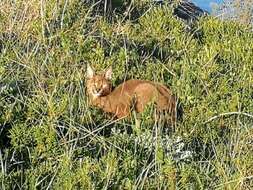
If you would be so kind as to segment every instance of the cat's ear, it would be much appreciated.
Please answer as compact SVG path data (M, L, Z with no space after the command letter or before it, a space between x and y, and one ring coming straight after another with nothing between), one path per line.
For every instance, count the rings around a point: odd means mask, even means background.
M105 74L105 78L108 80L111 80L112 78L113 71L112 70L112 66L111 66L106 70Z
M95 72L89 64L87 64L87 69L86 74L87 78L92 78L95 74Z

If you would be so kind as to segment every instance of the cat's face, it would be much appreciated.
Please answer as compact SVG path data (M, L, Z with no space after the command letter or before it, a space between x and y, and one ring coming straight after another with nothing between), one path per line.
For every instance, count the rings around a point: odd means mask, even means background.
M111 84L112 68L109 68L108 70L101 74L95 74L95 72L88 64L87 69L87 77L86 84L88 93L93 99L97 99L95 98L106 96L111 93Z

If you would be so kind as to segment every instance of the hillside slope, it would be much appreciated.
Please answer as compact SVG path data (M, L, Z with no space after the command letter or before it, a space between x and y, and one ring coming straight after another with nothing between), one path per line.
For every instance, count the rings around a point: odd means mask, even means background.
M32 0L28 2L18 0L14 2L3 0L0 4L0 168L0 189L155 189L159 188L170 189L250 189L253 185L252 181L253 169L253 60L253 34L248 26L229 21L222 21L209 17L202 17L189 33L184 22L174 16L171 6L156 6L148 1L133 1L130 7L137 10L135 18L120 9L109 16L91 3L77 0L63 1L50 0L46 1ZM147 109L146 113L125 121L112 121L98 109L90 107L85 92L85 71L87 62L98 70L102 70L110 65L114 67L113 85L117 85L127 79L145 79L167 84L179 98L184 110L183 120L178 122L174 133L161 132L161 127L166 128L150 118L152 109Z

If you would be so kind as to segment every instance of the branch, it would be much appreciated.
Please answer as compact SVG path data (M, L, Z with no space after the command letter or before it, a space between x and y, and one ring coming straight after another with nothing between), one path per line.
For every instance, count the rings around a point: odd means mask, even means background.
M229 113L224 113L217 115L213 117L212 117L202 124L206 124L218 118L225 116L238 115L242 115L253 119L253 115L249 114L250 113L238 112L227 112Z

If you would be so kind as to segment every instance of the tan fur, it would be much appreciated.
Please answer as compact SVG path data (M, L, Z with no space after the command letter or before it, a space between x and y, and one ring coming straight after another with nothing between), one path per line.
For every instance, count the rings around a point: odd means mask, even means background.
M158 111L166 112L170 116L169 120L174 123L176 119L176 98L168 88L164 84L155 83L151 81L139 80L129 80L124 82L117 87L112 91L111 85L110 81L112 73L112 69L107 70L104 74L96 74L90 66L88 66L87 71L87 82L86 80L87 91L90 99L90 103L94 106L101 108L103 111L114 114L117 118L121 118L129 116L133 106L136 112L144 112L145 106L151 102L154 102L157 110Z

